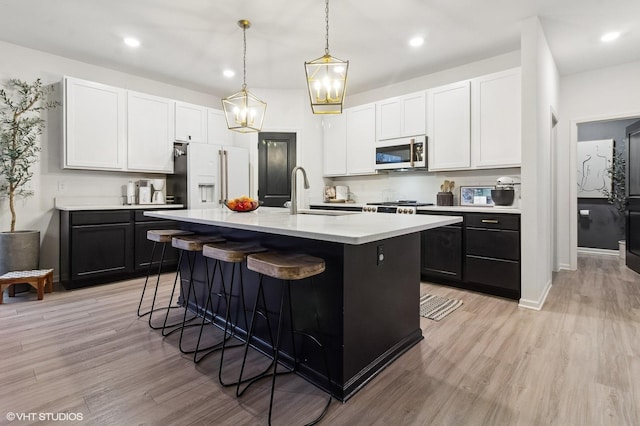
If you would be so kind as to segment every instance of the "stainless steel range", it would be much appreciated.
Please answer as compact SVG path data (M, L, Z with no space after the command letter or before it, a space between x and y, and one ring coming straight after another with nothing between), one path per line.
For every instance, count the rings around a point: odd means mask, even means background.
M416 214L417 210L417 207L424 206L430 206L434 203L424 203L411 200L397 200L399 201L368 203L363 207L362 211L366 213L380 213L403 214Z

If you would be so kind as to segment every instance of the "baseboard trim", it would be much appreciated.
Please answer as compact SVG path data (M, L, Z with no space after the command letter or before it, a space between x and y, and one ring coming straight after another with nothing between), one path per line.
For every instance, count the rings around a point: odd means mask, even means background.
M546 285L541 297L538 301L534 300L520 299L518 306L522 308L535 310L540 311L545 303L547 297L552 286L552 282L553 281L549 280Z
M570 264L566 264L562 263L558 265L558 269L561 270L571 270L571 266Z
M605 249L592 248L584 247L578 247L577 252L579 254L594 254L610 256L615 256L615 257L619 256L619 250Z

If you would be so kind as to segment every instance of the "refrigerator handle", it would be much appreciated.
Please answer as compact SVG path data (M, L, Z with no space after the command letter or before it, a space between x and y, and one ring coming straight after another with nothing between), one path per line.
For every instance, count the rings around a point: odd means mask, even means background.
M225 165L224 170L224 175L225 195L225 199L224 201L226 202L228 198L228 179L229 181L228 172L228 152L227 150L223 150L224 160Z
M224 173L224 169L223 152L224 151L220 150L218 151L219 157L219 173L220 179L223 179ZM220 189L220 193L219 204L223 204L224 203L224 199L223 186L221 181L219 184Z

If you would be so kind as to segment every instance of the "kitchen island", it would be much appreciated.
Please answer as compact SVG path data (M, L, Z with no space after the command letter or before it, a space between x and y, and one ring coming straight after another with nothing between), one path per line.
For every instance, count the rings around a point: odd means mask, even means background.
M325 272L313 278L314 294L308 281L293 283L294 316L310 317L307 324L296 323L296 328L313 329L316 325L313 315L300 315L295 312L313 312L313 297L317 298L321 323L320 338L328 347L331 382L327 380L322 359L311 346L297 346L303 353L299 373L313 383L329 391L340 400L345 401L390 363L423 338L419 321L420 231L460 222L460 216L442 216L376 215L350 212L339 214L314 210L292 215L285 209L263 207L253 212L243 213L231 212L225 209L157 211L144 214L178 222L182 228L200 233L219 235L229 240L256 242L269 249L304 253L322 258L327 262ZM199 300L205 300L207 288L204 258L200 256L196 265L194 278ZM265 278L268 305L273 308L272 328L278 323L274 312L279 305L280 286ZM248 307L254 299L258 277L254 272L244 269L244 291ZM252 344L268 353L270 342L264 321L259 321ZM247 329L246 319L240 314L239 291L235 291L232 300L232 320L242 332ZM291 363L291 345L285 341L282 357L284 363ZM189 309L196 309L193 300L189 300ZM183 286L188 276L185 267L183 277ZM230 276L230 269L224 269L225 278Z

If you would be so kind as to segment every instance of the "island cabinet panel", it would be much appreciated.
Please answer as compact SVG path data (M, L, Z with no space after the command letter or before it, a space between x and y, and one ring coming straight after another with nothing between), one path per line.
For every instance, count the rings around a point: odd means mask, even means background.
M150 219L142 219L136 222L136 217L142 218L143 211L125 210L90 210L85 211L60 211L60 280L65 288L70 289L136 277L146 274L151 254L151 244L146 238L146 231L150 229L173 229L177 225L172 221ZM175 269L177 265L177 255L174 249L169 249L164 264L165 270ZM154 264L158 264L160 253L158 249L154 257Z
M291 289L296 329L313 332L327 348L331 382L329 383L322 355L318 348L301 337L296 337L296 346L300 363L298 373L317 386L331 392L338 400L345 401L390 363L422 339L418 309L420 276L419 271L419 232L364 244L355 245L222 227L182 222L181 228L201 233L214 233L228 240L251 241L272 250L304 253L324 259L326 267L324 272L309 279L291 282ZM240 290L237 282L231 293L231 322L237 325L237 331L241 336L246 334L259 279L258 275L244 267L244 295L249 311L245 317L240 301ZM264 283L272 336L276 333L282 282L265 276ZM195 294L188 301L189 310L196 310L207 298L206 268L204 259L200 254L196 259L194 276ZM259 315L255 325L255 335L251 344L266 353L271 353L271 342L266 321ZM283 340L280 358L285 365L293 365L291 340L287 337ZM219 326L224 327L224 305L214 319ZM222 265L224 277L229 277L231 272L229 265ZM219 287L220 274L216 274L213 290L214 294ZM378 262L379 249L384 252L384 261ZM188 277L187 266L182 266L183 277ZM284 314L285 328L290 320L289 314ZM315 317L317 302L320 327ZM206 315L213 317L210 308ZM184 278L181 285L188 285Z

